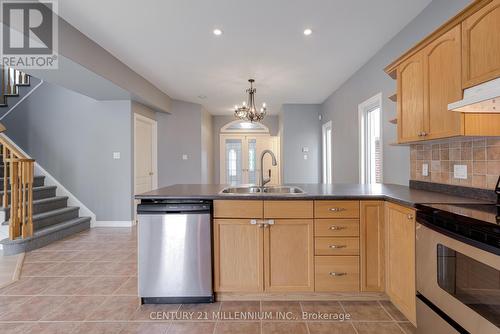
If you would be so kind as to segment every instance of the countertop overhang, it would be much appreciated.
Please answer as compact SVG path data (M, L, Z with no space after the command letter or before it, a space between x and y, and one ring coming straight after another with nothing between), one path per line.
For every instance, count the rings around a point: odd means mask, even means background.
M306 193L300 194L270 194L266 193L256 194L221 194L220 192L229 185L219 184L177 184L170 186L161 188L142 194L134 196L138 199L195 199L218 200L346 200L350 199L369 200L385 200L411 207L420 204L440 203L445 204L472 204L491 203L491 202L446 194L444 193L414 189L406 186L391 184L378 184L374 185L354 184L285 184L289 186L295 186L301 188Z

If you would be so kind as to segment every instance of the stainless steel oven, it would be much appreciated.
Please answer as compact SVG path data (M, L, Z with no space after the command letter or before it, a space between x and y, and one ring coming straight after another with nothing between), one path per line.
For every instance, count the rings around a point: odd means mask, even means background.
M418 293L417 312L417 323L418 333L432 333L436 334L453 333L468 333L487 334L500 333L500 257L497 255L453 238L421 224L417 224L416 238L417 256L417 289Z

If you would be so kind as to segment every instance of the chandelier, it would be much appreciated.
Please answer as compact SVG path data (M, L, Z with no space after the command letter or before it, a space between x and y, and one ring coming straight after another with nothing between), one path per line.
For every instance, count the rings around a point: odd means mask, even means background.
M254 79L249 79L250 84L250 88L245 91L248 93L248 102L243 102L241 106L235 105L234 114L236 118L252 122L256 121L257 122L262 121L266 114L266 105L264 102L259 112L255 106L255 100L254 96L256 92L256 88L253 88Z

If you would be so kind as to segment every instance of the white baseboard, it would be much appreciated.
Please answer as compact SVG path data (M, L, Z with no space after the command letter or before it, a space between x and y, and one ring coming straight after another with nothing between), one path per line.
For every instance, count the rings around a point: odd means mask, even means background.
M95 222L91 222L91 228L98 227L131 227L136 224L132 221L93 221Z

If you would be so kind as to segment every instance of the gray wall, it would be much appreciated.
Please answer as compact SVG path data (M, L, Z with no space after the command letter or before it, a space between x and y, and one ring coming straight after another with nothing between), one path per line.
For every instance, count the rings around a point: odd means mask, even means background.
M427 7L359 70L326 100L322 105L321 112L323 117L322 125L331 119L333 127L333 182L359 182L358 115L358 104L382 91L383 103L384 179L384 183L408 184L409 176L409 148L388 145L397 141L396 126L387 122L396 116L396 104L387 98L396 91L396 82L383 72L383 68L466 6L471 1L467 0L435 0Z
M283 183L316 183L321 182L320 174L321 162L320 154L321 142L321 138L319 122L320 105L310 104L283 104L280 117L281 142L282 176ZM308 147L309 153L301 152L304 147ZM307 154L308 160L304 160L304 154Z
M201 131L201 169L201 183L205 184L209 184L213 183L214 175L213 166L214 168L214 157L213 142L212 138L213 134L213 116L209 112L202 108Z
M201 147L204 140L211 142L211 138L212 132L207 131L211 128L211 118L206 115L201 105L177 100L172 100L170 114L162 113L156 113L158 124L158 183L159 187L175 184L196 184L211 180L210 169L211 160L208 156L210 149L209 145ZM187 160L181 159L184 154L188 156ZM207 156L203 159L204 149L207 152Z
M213 183L218 184L220 183L220 131L222 127L232 121L236 120L234 116L225 116L220 115L212 117L213 121L212 131L213 143L213 155L214 159L213 164ZM278 116L270 115L265 117L262 123L269 128L270 134L273 136L279 136L279 121Z
M48 83L44 83L2 121L7 127L7 135L33 158L91 210L96 214L97 221L130 221L132 217L132 182L133 174L132 153L132 117L130 101L97 101L82 95ZM121 152L121 159L115 161L112 157L113 152Z

